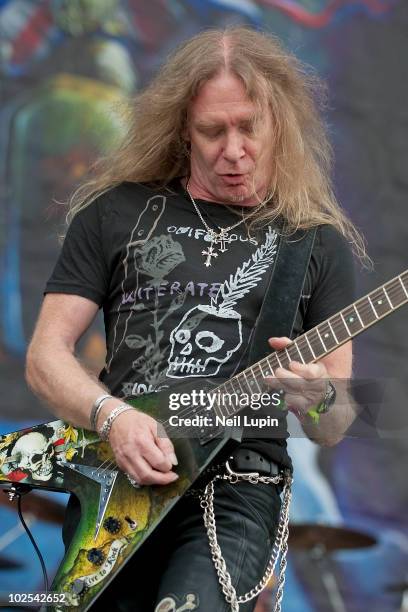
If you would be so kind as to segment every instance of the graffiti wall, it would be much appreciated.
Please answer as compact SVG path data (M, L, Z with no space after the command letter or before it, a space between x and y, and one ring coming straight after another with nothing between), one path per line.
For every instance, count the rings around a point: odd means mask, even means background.
M245 23L271 32L281 37L287 47L308 63L327 81L331 92L326 116L336 156L335 185L340 201L366 237L374 271L357 270L361 295L407 268L405 246L408 240L407 193L408 141L406 137L408 89L406 59L408 52L408 4L400 0L0 0L0 62L1 82L0 133L0 373L1 380L0 413L4 432L8 422L30 421L53 420L49 412L28 390L24 381L24 357L41 302L43 288L57 256L65 212L62 203L80 181L95 156L108 149L122 128L114 109L123 98L143 87L175 45L206 27ZM407 310L402 309L356 340L355 377L381 380L381 401L377 411L375 436L352 434L335 448L319 448L305 440L291 440L290 447L296 469L292 524L332 525L372 537L371 546L346 547L347 533L340 534L323 557L309 544L291 548L283 610L304 612L336 610L390 612L402 609L403 586L408 574L407 486L404 466L408 457L408 429L404 412L408 389ZM97 371L105 356L101 322L96 324L81 344L82 357ZM270 593L262 605L269 609Z

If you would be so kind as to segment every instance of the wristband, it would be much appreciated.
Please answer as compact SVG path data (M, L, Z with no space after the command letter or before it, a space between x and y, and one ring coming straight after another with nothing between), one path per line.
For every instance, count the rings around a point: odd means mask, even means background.
M321 414L326 414L334 403L336 399L336 390L334 386L331 381L327 381L326 392L324 397L322 401L317 405L308 410L307 414L308 414L316 426L319 422Z
M115 407L110 413L107 418L102 425L98 433L100 437L103 441L108 441L111 428L114 421L121 413L130 410L134 410L134 408L128 404L124 403Z
M101 409L103 405L107 400L112 398L112 396L108 394L104 394L106 395L99 396L95 401L92 407L90 415L90 419L91 429L95 431L96 431L97 427L97 418Z

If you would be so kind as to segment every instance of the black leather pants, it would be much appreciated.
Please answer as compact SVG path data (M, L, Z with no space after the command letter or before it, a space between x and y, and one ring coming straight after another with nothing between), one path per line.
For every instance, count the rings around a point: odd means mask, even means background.
M203 512L196 498L184 497L163 521L148 540L137 552L91 608L91 612L101 612L107 609L122 612L174 612L192 610L203 612L226 612L231 609L221 590L210 553L207 535L203 522ZM276 485L241 482L234 484L216 482L215 487L215 511L218 540L229 572L238 595L243 594L255 586L262 576L269 560L280 511L280 497ZM241 612L254 611L255 599L239 607Z

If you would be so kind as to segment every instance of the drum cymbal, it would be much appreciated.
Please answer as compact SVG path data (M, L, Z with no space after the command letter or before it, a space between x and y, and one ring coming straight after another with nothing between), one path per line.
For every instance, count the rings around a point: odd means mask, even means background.
M39 520L56 524L62 525L65 511L65 505L30 491L30 492L22 497L21 506L23 514L27 513L32 515ZM16 501L10 502L5 494L2 495L0 490L0 505L12 509L17 509L17 505Z
M289 546L298 550L310 550L316 547L321 546L328 551L369 547L376 544L376 539L370 535L344 527L340 527L310 523L303 524L289 524Z

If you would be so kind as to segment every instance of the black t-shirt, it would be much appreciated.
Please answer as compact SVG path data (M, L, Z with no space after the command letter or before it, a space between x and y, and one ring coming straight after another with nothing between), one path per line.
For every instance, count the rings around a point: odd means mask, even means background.
M263 299L270 271L275 259L279 236L272 225L250 232L237 214L242 209L196 200L206 224L215 230L236 225L228 232L229 241L215 249L217 256L210 258L211 266L205 266L211 244L207 231L187 195L178 183L171 189L154 189L145 185L124 183L105 194L75 216L68 230L58 262L46 287L46 292L74 294L90 299L103 308L107 343L106 364L99 377L113 395L124 398L161 389L196 378L227 379L245 366L246 347ZM351 253L347 241L333 228L326 224L318 230L294 326L293 338L313 327L353 301L354 291ZM284 439L265 442L251 441L251 447L258 446L274 460L290 465ZM274 336L273 321L269 335Z

